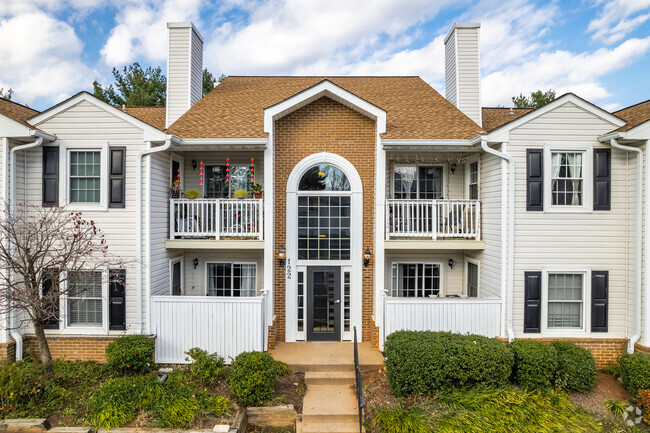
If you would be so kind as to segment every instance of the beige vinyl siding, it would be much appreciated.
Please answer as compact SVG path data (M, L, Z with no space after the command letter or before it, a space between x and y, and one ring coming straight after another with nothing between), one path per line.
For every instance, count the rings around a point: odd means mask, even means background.
M455 34L452 34L445 44L445 97L453 104L457 106L458 99L457 90L456 61L456 39Z
M192 39L191 52L192 59L191 66L190 104L193 105L202 98L202 68L203 44L199 37L194 29L191 29L191 35Z
M392 265L394 262L405 263L440 263L442 275L441 290L441 296L454 295L462 295L465 291L465 277L464 254L460 251L438 252L431 252L423 253L419 251L411 253L395 253L387 251L385 257L384 275L386 288L390 297L392 285ZM454 261L453 269L449 268L448 261L451 257Z
M257 263L256 275L257 291L258 296L264 288L264 268L263 251L241 251L235 250L227 251L195 250L189 250L184 252L184 267L183 271L184 281L184 296L204 296L207 290L206 273L206 262L236 262ZM199 259L199 263L195 270L193 263L194 258Z
M192 32L192 28L169 28L169 51L167 81L167 126L170 125L189 109L190 97L190 55L190 40Z
M456 79L458 80L458 96L457 107L464 113L478 124L481 125L480 88L479 51L479 28L461 28L456 30L457 40L456 38L458 58L458 75Z
M170 295L169 259L180 255L166 249L165 242L169 235L169 205L171 180L170 175L170 159L169 154L156 153L149 157L151 166L150 173L151 183L149 201L151 212L149 241L147 246L150 250L150 261L148 270L150 277L151 296Z
M502 210L502 169L501 158L488 154L483 154L479 164L479 186L481 205L481 238L485 243L485 249L481 251L468 251L465 256L480 261L479 278L480 297L500 298L502 286L502 251L501 228L501 214L507 210ZM496 146L495 150L501 150L501 146Z
M145 179L137 179L137 171L138 153L145 148L142 129L138 128L114 115L84 100L40 124L39 128L57 135L57 144L70 146L102 143L106 143L110 146L126 146L125 189L125 208L110 208L106 210L82 210L84 218L93 220L104 234L111 253L119 256L128 263L126 285L126 317L127 331L134 332L137 325L137 301L136 296L137 276L135 268L136 250L136 193L139 188L144 188ZM31 202L40 204L42 193L42 148L29 150L28 173L27 185ZM59 155L62 163L69 164L66 153L62 150ZM59 182L67 188L67 181L61 172ZM101 178L106 188L103 193L108 195L108 179ZM146 305L146 290L143 290L143 309ZM143 211L143 221L146 221L146 207ZM143 287L145 287L144 275L142 275ZM119 333L124 331L113 331L110 333Z
M212 152L204 151L202 152L186 152L184 155L184 165L182 171L184 177L183 184L185 190L192 189L203 190L200 186L200 162L203 161L204 167L210 165L226 165L226 159L229 158L231 165L250 165L250 159L253 158L255 165L255 183L264 184L263 156L263 151L226 151ZM192 163L193 160L197 162L197 168L193 170Z
M612 210L585 213L526 212L526 148L543 148L546 143L561 143L571 150L572 144L589 142L595 148L605 148L609 146L597 143L597 137L612 130L614 125L584 110L570 101L510 131L508 153L513 156L516 166L516 195L514 293L514 306L513 323L516 337L534 337L534 334L523 334L524 271L540 271L545 267L587 267L593 270L609 270L609 333L586 333L593 338L626 336L627 295L629 286L627 266L629 252L627 222L631 211L626 191L629 185L628 178L627 159L623 152L612 151ZM584 177L585 188L593 188L593 178ZM550 188L550 180L545 178L544 189ZM590 318L586 317L586 329L590 330ZM586 303L590 302L590 293L587 289Z

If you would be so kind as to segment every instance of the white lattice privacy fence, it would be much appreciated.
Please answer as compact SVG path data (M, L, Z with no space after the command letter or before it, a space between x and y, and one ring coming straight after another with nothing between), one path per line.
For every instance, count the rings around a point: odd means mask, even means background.
M220 297L164 296L151 297L152 332L156 334L156 348L155 359L157 363L187 363L184 352L194 347L199 347L211 353L217 353L230 363L232 358L243 352L266 350L265 302L267 294L256 297L228 298Z
M464 334L478 334L490 337L498 337L501 333L501 299L410 299L385 297L385 337L398 330L429 331L447 331Z

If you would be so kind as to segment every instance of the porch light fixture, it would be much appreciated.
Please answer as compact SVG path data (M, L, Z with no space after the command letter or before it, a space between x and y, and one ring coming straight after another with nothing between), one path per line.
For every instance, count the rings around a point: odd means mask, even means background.
M449 269L453 269L454 261L451 257L448 261L448 266L451 268Z
M192 164L193 170L197 170L196 169L198 165L196 160L192 160Z
M455 163L453 163L450 168L451 173L454 174L456 170L457 166L457 164Z
M368 247L365 251L364 254L364 260L363 258L364 267L368 267L370 260L371 253Z
M278 252L278 255L279 263L281 267L285 267L285 262L286 250L285 250L283 245L282 245Z
M194 268L195 270L198 266L199 262L198 258L194 258L193 262Z

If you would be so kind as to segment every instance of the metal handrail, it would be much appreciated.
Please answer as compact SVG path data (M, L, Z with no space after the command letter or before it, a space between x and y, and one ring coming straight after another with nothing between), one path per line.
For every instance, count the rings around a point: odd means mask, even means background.
M356 391L356 395L358 402L359 428L359 432L363 433L362 419L363 403L362 382L361 371L359 363L358 348L356 326L353 327L354 341L354 353L355 375Z

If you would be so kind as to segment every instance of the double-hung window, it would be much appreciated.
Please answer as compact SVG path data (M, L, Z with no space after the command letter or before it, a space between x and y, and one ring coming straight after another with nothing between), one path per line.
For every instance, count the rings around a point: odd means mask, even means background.
M584 179L583 166L584 152L551 152L551 191L552 205L558 205L579 206L583 205L584 197Z
M547 292L547 329L583 329L585 305L584 295L585 275L581 273L548 273Z
M103 327L103 289L102 272L96 271L81 271L70 275L68 281L69 289L67 295L68 325L84 327Z
M73 151L69 153L69 173L70 179L69 184L70 192L69 190L70 203L100 203L101 191L101 151Z
M471 200L479 200L479 161L475 161L468 164L467 165L468 172L467 177L467 183L468 187L467 194L467 198Z
M207 263L207 296L243 297L256 296L256 263L236 263L220 262L218 263Z
M441 279L441 265L437 263L393 263L392 268L392 283L391 296L396 297L410 297L423 298L434 297L440 295Z

